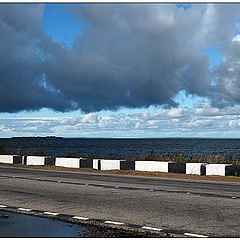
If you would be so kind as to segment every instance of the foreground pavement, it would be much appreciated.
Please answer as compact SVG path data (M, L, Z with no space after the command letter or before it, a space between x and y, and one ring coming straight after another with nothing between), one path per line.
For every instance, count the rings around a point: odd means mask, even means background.
M87 221L115 227L116 228L132 228L142 231L164 232L166 233L179 234L183 236L198 237L240 237L240 219L239 215L240 209L240 183L234 183L170 179L129 176L112 175L88 173L80 173L32 169L28 169L5 167L0 167L0 208L29 213L34 212L39 215L49 216L55 218L64 218L68 217L80 221Z

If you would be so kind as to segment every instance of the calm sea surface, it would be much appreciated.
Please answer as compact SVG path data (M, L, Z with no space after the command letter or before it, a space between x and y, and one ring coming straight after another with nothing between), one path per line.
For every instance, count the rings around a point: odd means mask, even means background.
M17 153L26 154L33 153L39 150L41 150L48 155L55 156L70 153L77 154L81 156L90 156L122 159L128 157L140 157L151 153L168 154L177 154L181 153L185 156L195 156L213 154L219 154L223 156L230 153L235 155L240 153L240 139L165 139L103 139L57 138L0 138L0 145L3 146L6 153L17 152Z

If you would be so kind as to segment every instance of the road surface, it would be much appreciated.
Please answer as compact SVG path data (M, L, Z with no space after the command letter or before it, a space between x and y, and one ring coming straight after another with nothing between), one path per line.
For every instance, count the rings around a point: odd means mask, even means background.
M6 167L0 166L0 205L3 205L66 214L94 219L104 219L110 221L150 227L175 231L179 231L212 237L240 237L240 183L234 183L158 178L133 176L127 176L72 172Z

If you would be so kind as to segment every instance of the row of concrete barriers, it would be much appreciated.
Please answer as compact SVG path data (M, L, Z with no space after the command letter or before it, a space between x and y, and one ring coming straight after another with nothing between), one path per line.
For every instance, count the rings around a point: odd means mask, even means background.
M153 161L149 161L115 160L97 159L75 158L57 157L35 156L29 156L7 155L0 155L0 163L17 164L30 165L49 166L53 166L73 168L90 168L98 170L125 170L146 171L155 172L178 173L186 174L205 175L235 176L235 175L239 176L240 172L240 165L224 164L217 164L195 163L185 163L171 162Z

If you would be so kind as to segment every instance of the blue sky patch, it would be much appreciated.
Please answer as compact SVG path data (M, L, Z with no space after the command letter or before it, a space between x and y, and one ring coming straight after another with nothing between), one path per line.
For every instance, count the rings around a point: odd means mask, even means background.
M224 56L216 47L210 46L211 47L206 47L204 50L204 54L208 55L209 59L209 68L210 70L215 67L217 67L221 64L223 56Z
M45 6L43 18L42 20L43 26L47 34L52 37L52 40L57 42L64 43L69 47L72 45L74 36L79 35L82 33L81 29L85 27L85 24L80 22L72 17L65 11L64 6L63 4L46 4Z

